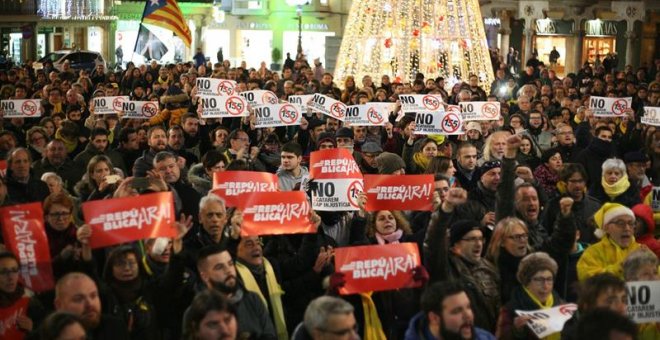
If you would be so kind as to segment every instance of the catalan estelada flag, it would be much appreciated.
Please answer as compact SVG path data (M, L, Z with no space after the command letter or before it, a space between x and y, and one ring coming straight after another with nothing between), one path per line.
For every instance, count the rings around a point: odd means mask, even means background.
M181 39L188 48L190 48L192 40L192 36L189 28L184 18L181 10L176 1L177 0L147 0L142 20L142 22L162 27L171 31Z

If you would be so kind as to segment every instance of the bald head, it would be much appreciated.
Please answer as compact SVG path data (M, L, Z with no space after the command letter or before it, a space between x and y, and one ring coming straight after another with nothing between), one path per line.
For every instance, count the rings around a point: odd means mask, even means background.
M77 272L73 272L62 277L56 284L55 291L56 295L54 304L57 311L62 311L70 313L80 317L84 325L88 330L92 330L99 326L101 315L101 304L96 284L90 277L85 274Z

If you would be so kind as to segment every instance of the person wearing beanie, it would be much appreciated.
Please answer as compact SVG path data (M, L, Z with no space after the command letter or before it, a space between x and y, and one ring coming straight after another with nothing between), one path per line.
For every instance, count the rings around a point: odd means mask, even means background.
M621 265L626 256L631 252L640 247L634 236L635 228L635 216L632 210L618 203L604 203L602 207L594 214L594 220L598 228L595 235L602 237L600 241L587 248L578 262L577 268L578 272L578 279L582 281L596 274L606 272L612 273L623 279L622 267Z
M533 311L541 309L549 309L560 305L564 302L554 289L554 281L558 270L558 266L554 259L544 252L537 252L528 255L521 260L517 273L517 278L521 286L515 288L510 301L502 308L498 322L496 335L497 339L526 339L536 338L530 328L526 326L530 316L517 316L516 310L527 311ZM560 340L560 333L554 333L542 339Z
M190 97L177 86L170 86L167 91L166 95L161 96L160 101L164 106L165 108L149 119L149 125L152 126L161 124L166 121L168 121L168 126L180 125L181 117L188 112L188 107L190 103Z
M626 166L621 159L611 158L602 163L602 174L600 185L592 186L590 190L590 194L602 202L612 202L621 204L626 206L631 207L641 202L640 194L637 186L631 185L627 173Z
M316 149L319 150L329 149L336 148L337 146L335 140L335 136L333 133L329 132L324 132L319 135L319 136L316 143Z
M388 152L384 152L376 157L376 165L378 169L378 174L393 175L405 175L405 170L406 166L402 158L398 155L393 153Z

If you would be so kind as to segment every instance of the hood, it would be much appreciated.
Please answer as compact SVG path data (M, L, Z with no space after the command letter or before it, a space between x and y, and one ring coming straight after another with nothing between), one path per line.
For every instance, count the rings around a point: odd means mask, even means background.
M636 204L632 209L635 216L640 218L644 221L647 226L647 234L653 234L655 229L655 223L653 219L653 212L650 206L643 204Z

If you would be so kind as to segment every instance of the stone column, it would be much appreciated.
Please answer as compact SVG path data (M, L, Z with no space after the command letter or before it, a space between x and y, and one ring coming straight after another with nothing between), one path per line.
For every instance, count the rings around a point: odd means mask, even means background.
M532 55L532 37L534 34L534 30L532 29L525 29L524 33L525 35L525 40L524 53L521 57L521 69L524 69L526 63L528 59L530 59Z
M574 61L574 65L573 70L577 70L581 69L582 63L582 56L585 33L581 26L577 26L579 27L575 32Z
M510 38L511 30L509 29L500 29L499 33L501 34L501 42L499 48L500 48L500 52L505 58L508 53L510 42ZM503 60L506 62L506 59Z
M631 30L633 25L629 25L629 30L625 32L626 44L625 65L634 65L633 56L633 49L634 47L633 42L637 37L637 36L634 31Z

